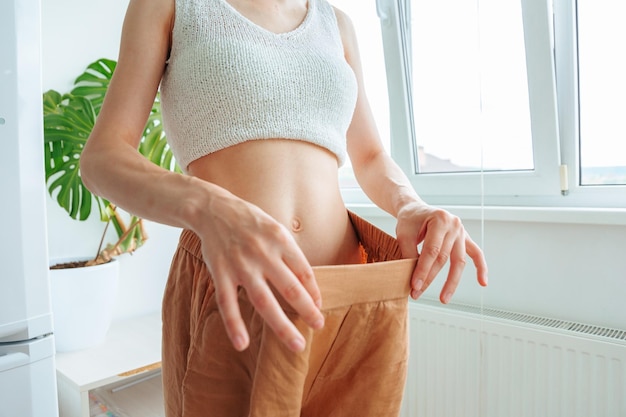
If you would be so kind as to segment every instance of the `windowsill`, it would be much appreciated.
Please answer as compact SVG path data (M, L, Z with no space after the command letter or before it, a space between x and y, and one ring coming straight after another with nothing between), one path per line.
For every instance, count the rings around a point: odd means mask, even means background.
M626 209L618 208L575 208L553 207L537 207L477 206L458 206L449 205L440 207L465 220L478 220L512 222L550 223L569 224L602 225L611 225L626 226ZM377 218L391 218L391 216L373 204L362 203L356 204L347 203L347 208L364 217Z

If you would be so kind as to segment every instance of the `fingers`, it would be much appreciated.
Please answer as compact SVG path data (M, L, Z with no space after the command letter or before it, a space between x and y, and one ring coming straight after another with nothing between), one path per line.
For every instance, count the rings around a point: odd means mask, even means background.
M311 328L318 329L324 326L324 317L319 308L321 304L321 299L320 292L314 277L312 269L308 268L308 271L299 276L294 275L293 271L286 265L278 267L268 279L272 284L276 290L283 298ZM312 297L311 291L318 295ZM282 309L279 312L284 316Z
M445 252L442 252L444 241L444 235L427 234L417 265L412 277L411 284L412 291L411 295L415 300L425 291L441 268L436 266L437 262L441 265L442 261L445 265L446 256Z
M419 236L424 235L424 241L419 260L411 279L411 298L418 299L430 285L446 264L449 262L449 268L446 280L440 294L441 302L448 303L457 289L467 262L466 256L470 257L475 265L479 284L483 286L487 286L487 265L482 250L468 235L458 217L448 215L446 216L433 216L426 220L418 234L413 231L413 235ZM411 244L416 248L417 244L407 243L412 241L405 239L405 243L400 245L404 256L408 251Z
M321 292L318 286L312 269L303 253L299 249L287 254L283 257L284 263L295 276L317 308L317 309L321 308L322 303ZM279 291L291 305L295 307L290 300L294 295L292 290L296 289L287 285L285 286L279 287Z
M419 261L412 277L411 285L412 289L411 296L416 299L425 291L448 261L458 243L459 233L463 233L463 227L459 218L450 216L447 218L438 218L426 223L425 237L422 251L419 257ZM458 254L458 248L454 253Z
M487 286L488 282L487 273L487 265L482 251L478 245L465 233L465 238L459 244L455 246L450 258L450 267L447 279L440 294L440 299L442 303L447 304L450 300L460 282L461 276L466 264L466 253L471 258L476 268L478 281L480 285Z
M460 240L453 248L450 257L450 266L447 278L440 294L440 301L445 304L449 303L460 281L462 273L466 264L466 246L464 240Z
M258 277L248 276L241 284L246 290L250 302L258 313L281 341L290 349L296 352L304 350L305 346L305 339L293 323L286 315L271 289L268 280ZM324 317L304 286L298 279L287 267L283 267L282 272L274 274L273 284L277 290L310 327L318 329L324 326ZM216 294L218 306L229 338L238 351L244 350L249 345L249 337L239 309L237 289L229 283L216 287Z
M305 346L305 339L285 313L275 296L267 280L260 278L249 278L241 284L246 290L250 302L258 313L281 341L291 350L297 352L304 350ZM284 267L282 273L274 275L272 280L274 287L308 325L315 329L321 329L324 324L324 318L322 314L305 287L291 271ZM236 288L233 290L229 284L224 286L216 288L216 293L218 304L228 336L236 349L241 351L249 345L249 338L240 313ZM315 281L311 277L306 280Z
M241 351L247 348L249 344L249 336L244 323L242 319L239 307L237 293L237 287L232 285L222 285L216 286L216 301L228 336L236 350Z
M198 233L202 241L202 254L214 283L219 310L229 338L236 349L243 350L249 345L249 336L239 308L238 287L244 287L251 304L282 342L295 352L305 349L305 340L296 327L286 315L274 293L273 288L289 303L308 325L316 329L323 326L324 320L319 308L321 304L321 294L314 277L312 268L294 238L286 228L255 206L236 199L226 201L230 203L222 216L211 216L212 224Z
M239 309L237 287L241 286L245 289L251 304L278 338L290 349L297 352L305 349L305 339L285 313L271 288L273 287L306 323L314 329L318 329L324 326L324 318L319 309L321 305L321 293L318 287L312 270L305 256L293 242L294 247L286 243L282 260L280 256L270 256L258 264L248 263L249 257L240 257L238 262L215 262L212 273L214 280L218 305L229 338L237 350L244 350L249 345L249 337Z
M268 269L267 274L267 279L284 299L311 328L318 329L324 326L324 318L320 310L322 302L321 296L321 292L318 286L312 269L305 256L294 241L291 250L287 250L283 258L283 263L272 263L273 269ZM287 235L289 239L292 239L291 235Z
M259 285L247 287L247 293L251 303L275 334L291 351L299 352L305 349L305 340L292 322L286 316L268 285L264 281L260 281Z
M488 286L488 270L487 263L482 250L468 235L466 238L467 253L472 260L477 270L477 276L479 284L483 286Z

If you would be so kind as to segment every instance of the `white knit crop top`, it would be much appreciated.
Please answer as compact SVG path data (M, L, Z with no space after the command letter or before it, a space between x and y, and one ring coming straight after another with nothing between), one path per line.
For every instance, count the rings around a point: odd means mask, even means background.
M342 42L333 8L326 0L308 0L308 10L305 18L297 28L289 32L276 34L257 25L242 15L225 0L176 0L172 47L161 85L162 117L169 144L181 168L186 171L190 162L213 152L250 140L277 138L307 141L327 149L336 155L340 166L346 159L346 134L355 107L357 88L355 76L345 59Z

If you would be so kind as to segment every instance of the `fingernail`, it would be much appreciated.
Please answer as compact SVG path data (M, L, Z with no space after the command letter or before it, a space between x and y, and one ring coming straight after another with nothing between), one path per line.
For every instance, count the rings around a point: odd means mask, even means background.
M452 293L448 292L443 295L442 300L444 304L448 304L452 296Z
M421 290L424 284L423 279L422 281L421 279L417 281L415 285L414 290L418 291L422 291Z
M323 326L324 328L324 320L322 317L314 322L312 327L315 329L321 329Z
M241 351L245 349L245 340L240 334L239 336L235 336L233 340L233 344L235 348L237 351Z
M289 346L293 351L300 352L304 350L305 346L305 341L301 338L295 338L290 341Z

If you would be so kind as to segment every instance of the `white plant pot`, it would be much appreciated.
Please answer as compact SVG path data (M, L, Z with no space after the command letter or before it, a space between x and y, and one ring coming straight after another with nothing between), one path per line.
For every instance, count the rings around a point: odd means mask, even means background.
M105 264L87 267L50 270L50 282L54 332L56 348L58 352L72 351L96 346L104 341L107 332L110 326L117 293L119 277L119 262L115 259ZM57 259L52 261L51 265L80 259Z

